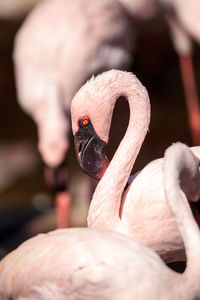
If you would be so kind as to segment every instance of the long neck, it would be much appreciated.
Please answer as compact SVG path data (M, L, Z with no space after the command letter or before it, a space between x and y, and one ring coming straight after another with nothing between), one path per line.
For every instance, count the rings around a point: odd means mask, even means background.
M57 88L54 84L49 84L48 86L48 90L44 92L44 90L41 90L39 96L42 100L38 103L41 104L37 106L34 111L34 117L37 124L43 126L44 123L49 125L47 126L51 127L50 126L54 127L54 123L62 122L64 115L63 110L64 112L64 107L62 107L61 95L60 94Z
M123 90L122 83L121 85L116 80L113 84L112 88L109 87L109 92L114 91L110 95L109 101L110 113L112 115L114 106L116 101L120 96L124 96L128 100L130 109L130 118L128 127L124 137L121 142L112 160L103 177L100 181L93 196L88 215L88 225L92 227L98 227L107 229L112 228L115 222L119 221L119 215L122 193L126 184L131 171L148 129L150 118L150 104L148 94L146 90L135 76L133 76L132 80ZM121 89L119 90L119 84Z
M197 160L187 146L180 143L176 143L167 149L164 158L164 183L166 199L174 216L180 231L181 232L185 247L187 260L187 267L184 273L191 285L194 284L193 288L195 289L195 282L199 287L200 269L200 234L199 229L187 204L186 194L188 199L195 201L197 201L200 195L200 174Z

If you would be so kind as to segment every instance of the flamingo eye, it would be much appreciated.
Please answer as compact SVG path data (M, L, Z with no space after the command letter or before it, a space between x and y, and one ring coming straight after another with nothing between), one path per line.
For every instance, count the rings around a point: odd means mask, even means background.
M88 117L85 117L79 120L79 125L81 128L87 126L90 122L90 121Z

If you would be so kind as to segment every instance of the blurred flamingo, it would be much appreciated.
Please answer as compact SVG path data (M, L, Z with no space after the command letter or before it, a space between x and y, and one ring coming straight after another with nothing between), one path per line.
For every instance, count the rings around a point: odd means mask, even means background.
M197 0L187 1L183 0L159 0L160 7L164 14L170 28L173 42L176 51L179 56L179 61L181 73L186 100L186 104L188 113L189 124L194 145L200 145L200 109L195 81L194 70L191 56L192 50L192 38L200 44L200 24L199 20L200 10L200 2Z
M147 299L150 295L152 299L178 299L193 300L200 297L200 288L199 284L200 272L200 236L199 229L192 215L186 199L196 202L200 195L200 174L197 160L187 146L177 142L166 150L164 160L164 185L166 202L173 214L184 241L187 257L187 266L183 274L178 274L168 268L155 252L136 241L118 233L95 229L85 228L61 229L45 234L41 234L25 242L0 262L0 292L1 300L15 299L22 300L32 299L37 300L62 300L91 299L130 300L135 299L142 300Z
M138 19L142 22L149 20L159 12L163 14L169 26L171 32L172 40L175 50L178 54L183 86L185 93L186 104L192 140L194 145L200 145L200 109L197 90L196 88L194 70L193 64L191 56L192 52L192 39L193 39L200 44L200 24L199 20L200 12L200 0L190 0L192 1L184 0L119 0L132 15L133 19L138 20Z
M162 173L163 159L158 159L150 163L137 175L124 193L124 189L126 185L134 163L136 159L148 129L150 118L150 103L147 91L137 78L132 73L116 70L113 70L103 73L87 82L77 93L73 99L71 105L72 125L77 156L80 166L87 174L100 180L94 193L90 206L88 216L88 226L117 231L132 237L154 249L164 260L168 262L184 260L185 256L183 242L175 222L167 205L162 200L164 197L163 178ZM110 165L105 154L105 147L108 142L109 132L113 111L116 100L121 96L125 97L128 101L130 109L130 115L129 124L126 133L112 159ZM193 151L200 157L200 147L194 147Z
M133 37L130 19L120 3L114 0L77 0L73 1L59 0L44 0L36 6L28 16L17 33L15 40L13 57L14 61L17 94L20 106L33 118L37 125L39 139L38 148L48 169L44 172L48 183L53 186L57 193L56 200L56 206L58 218L58 227L67 227L69 220L70 194L65 192L68 174L66 170L64 161L69 145L68 134L70 126L69 115L71 100L78 88L93 74L113 67L120 68L127 66L131 58L130 53Z

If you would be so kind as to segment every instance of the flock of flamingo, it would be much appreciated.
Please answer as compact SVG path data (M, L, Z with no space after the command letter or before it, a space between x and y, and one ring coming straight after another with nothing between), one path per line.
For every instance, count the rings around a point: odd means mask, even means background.
M45 234L40 234L26 241L0 261L0 300L64 300L103 299L107 300L178 299L188 300L200 299L200 217L198 211L198 201L200 197L200 111L194 77L191 56L191 38L200 43L200 0L185 1L181 0L43 0L29 14L16 35L13 56L18 100L20 105L36 122L38 129L38 148L44 161L47 180L54 186L56 193L55 198L58 221L58 229ZM177 142L168 147L162 158L150 162L135 176L129 177L149 128L151 111L149 95L146 89L135 75L124 70L130 65L133 45L141 24L162 11L170 27L175 48L179 56L192 139L195 146L190 148L181 142ZM88 228L67 228L71 201L71 196L66 187L68 175L64 163L69 145L68 134L72 126L75 151L80 167L90 176L99 180L90 203L87 220ZM109 133L115 104L119 96L128 101L130 112L129 123L125 134L110 162L106 155L106 146L109 141ZM177 261L186 261L186 268L181 274L169 268L166 264Z

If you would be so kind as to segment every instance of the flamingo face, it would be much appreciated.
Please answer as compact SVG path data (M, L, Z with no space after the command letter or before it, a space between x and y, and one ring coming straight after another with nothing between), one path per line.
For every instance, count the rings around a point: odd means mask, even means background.
M98 180L102 177L109 163L107 158L105 152L106 143L102 140L100 138L96 133L90 120L87 116L79 119L79 128L74 137L75 150L80 167L81 167L86 174Z

